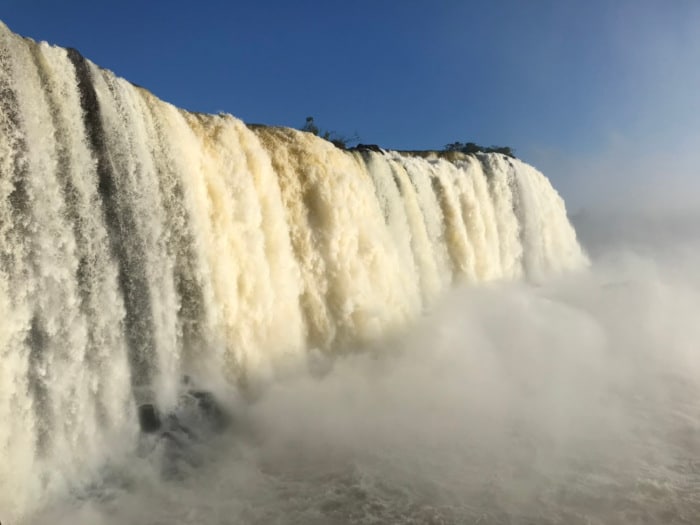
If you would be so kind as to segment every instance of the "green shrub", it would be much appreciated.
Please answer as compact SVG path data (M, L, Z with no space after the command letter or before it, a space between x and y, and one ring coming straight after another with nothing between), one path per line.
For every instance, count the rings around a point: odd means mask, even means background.
M303 131L311 133L321 138L330 142L337 147L341 149L348 149L350 143L356 143L360 141L358 134L356 133L349 137L341 135L334 131L328 130L322 130L316 125L312 116L307 117L304 125L300 129Z

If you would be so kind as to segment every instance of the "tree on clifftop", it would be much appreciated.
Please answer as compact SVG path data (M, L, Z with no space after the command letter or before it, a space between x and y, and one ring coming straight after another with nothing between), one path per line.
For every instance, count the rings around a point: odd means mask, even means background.
M341 135L334 131L325 130L321 131L314 121L314 117L308 116L306 119L305 124L299 129L302 131L311 133L332 143L337 147L341 149L347 149L350 143L359 141L359 137L356 132L352 136L348 137Z
M319 129L315 124L314 122L314 118L312 116L308 116L304 125L301 129L301 131L309 132L315 135L318 135L320 130Z

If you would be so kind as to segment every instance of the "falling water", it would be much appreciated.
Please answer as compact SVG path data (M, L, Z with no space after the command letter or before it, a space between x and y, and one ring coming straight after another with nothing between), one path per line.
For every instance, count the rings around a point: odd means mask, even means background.
M254 393L285 366L313 355L327 356L344 352L405 328L455 284L527 278L535 281L586 262L559 196L542 174L519 160L499 155L413 154L390 151L344 151L311 134L284 128L250 126L229 115L201 115L180 110L88 61L77 52L18 37L0 23L0 476L0 508L5 515L18 516L76 479L87 479L117 441L127 447L138 435L134 405L151 402L166 410L177 402L179 379L186 374Z

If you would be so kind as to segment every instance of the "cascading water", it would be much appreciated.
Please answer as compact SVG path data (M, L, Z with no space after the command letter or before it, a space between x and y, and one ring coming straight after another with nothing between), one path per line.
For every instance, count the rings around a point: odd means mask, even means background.
M18 37L0 23L0 508L5 515L18 516L75 479L88 478L115 442L131 443L138 431L134 405L151 402L166 409L175 405L180 378L184 373L251 389L285 363L304 357L309 349L330 355L403 328L453 284L540 277L585 263L562 201L544 176L519 160L493 154L474 156L362 151L343 151L312 135L290 129L248 126L229 115L203 115L184 112L86 60L79 53Z

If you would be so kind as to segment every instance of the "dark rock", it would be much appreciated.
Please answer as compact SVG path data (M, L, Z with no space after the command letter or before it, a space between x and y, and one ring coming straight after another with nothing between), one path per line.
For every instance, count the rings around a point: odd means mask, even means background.
M141 432L139 443L141 454L148 455L155 453L161 467L161 474L167 479L182 479L190 474L193 469L212 459L209 443L226 430L232 419L228 412L210 391L195 387L188 376L184 376L181 386L181 391L176 406L166 411L159 410L153 403L145 403L138 406L138 415Z
M351 148L351 151L361 151L359 152L367 151L371 151L379 153L382 153L383 151L381 147L375 144L359 144L353 148Z
M175 433L191 438L197 435L221 432L230 422L230 417L222 408L212 393L204 390L191 388L181 394L178 404L172 412L161 415L158 409L151 403L142 404L138 408L138 417L141 431L146 434L158 433L162 436L168 437Z
M138 415L141 431L145 433L154 433L161 429L162 423L158 412L153 404L143 404L138 407Z
M228 415L224 412L219 404L211 393L203 390L192 390L187 393L197 401L197 405L202 415L212 430L219 431L226 427L230 421Z

